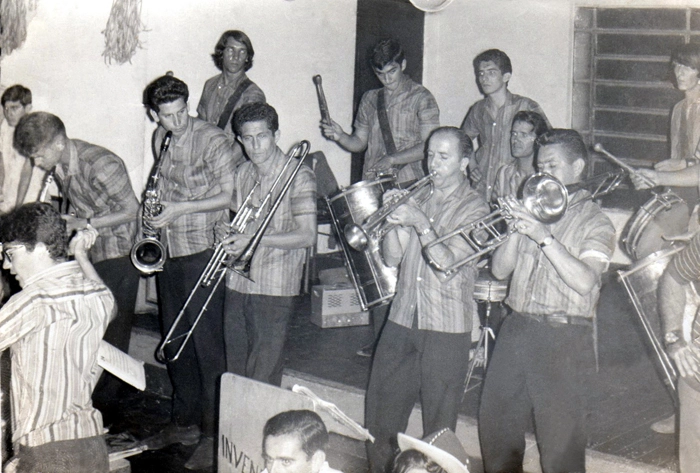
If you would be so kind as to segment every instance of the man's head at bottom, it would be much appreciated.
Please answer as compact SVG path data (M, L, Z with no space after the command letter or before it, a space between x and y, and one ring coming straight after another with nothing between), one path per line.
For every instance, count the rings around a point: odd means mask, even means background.
M291 410L275 415L266 422L263 432L263 456L268 473L318 473L324 464L326 457L325 451L328 441L328 432L320 416L313 411L305 410Z

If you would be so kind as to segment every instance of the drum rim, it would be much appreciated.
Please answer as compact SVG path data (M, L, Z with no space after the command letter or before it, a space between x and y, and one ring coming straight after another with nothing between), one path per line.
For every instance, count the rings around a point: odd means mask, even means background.
M625 278L634 273L648 266L654 262L668 256L673 256L685 248L685 244L680 246L675 246L658 250L636 261L626 270L619 270L618 274L620 278Z
M639 259L637 253L637 246L642 236L643 230L647 225L665 206L664 204L669 204L672 206L680 203L688 205L687 202L670 189L660 193L653 193L653 196L649 199L632 215L626 232L622 239L627 254L639 261L657 252L649 254L643 258Z

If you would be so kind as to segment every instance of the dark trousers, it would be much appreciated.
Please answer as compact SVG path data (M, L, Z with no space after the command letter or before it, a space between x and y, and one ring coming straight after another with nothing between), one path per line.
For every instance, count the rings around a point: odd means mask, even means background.
M518 313L512 313L502 324L488 368L482 392L478 425L485 473L501 473L521 472L525 448L525 436L529 423L533 418L543 473L585 472L585 451L587 439L585 428L585 378L594 365L591 327L538 321Z
M227 363L227 371L277 386L281 384L283 365L283 358L282 354L287 333L289 321L296 305L296 298L292 296L271 296L240 293L227 288L225 303L225 318L224 322Z
M406 328L391 321L387 321L375 352L366 396L365 417L365 426L376 439L373 444L368 443L367 451L373 473L385 472L385 467L394 455L393 443L398 432L405 432L410 414L417 400L421 400L424 436L446 427L455 430L467 368L470 343L470 333L456 334Z
M200 319L190 340L177 360L166 364L173 388L172 422L182 426L199 424L204 435L213 437L217 430L217 388L220 376L225 371L225 359L222 316L223 312L224 288L222 283L211 298L207 310ZM158 273L158 286L163 336L169 330L188 297L193 290L201 274L212 255L212 249L189 256L167 259L162 272ZM211 288L198 288L183 317L175 336L188 330L199 313ZM182 343L178 341L170 345L165 351L166 356L172 357Z
M39 472L64 473L107 473L109 469L108 453L106 444L102 436L97 436L72 440L50 442L34 447L21 447L17 456L19 463L16 473L35 473Z
M382 330L386 322L389 312L390 304L386 304L375 307L370 310L371 321L374 333L375 343L377 342L380 336Z
M99 262L93 265L100 277L113 294L117 307L117 313L115 317L110 323L104 335L103 339L117 348L128 353L132 327L134 319L134 311L140 275L132 263L129 256L124 256ZM120 380L107 372L103 372L93 394L93 400L96 408L105 411L115 406L119 397L119 389L125 384Z

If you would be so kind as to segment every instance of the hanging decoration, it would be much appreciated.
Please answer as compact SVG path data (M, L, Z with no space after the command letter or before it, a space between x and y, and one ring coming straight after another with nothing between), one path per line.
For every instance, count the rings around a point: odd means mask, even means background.
M107 63L111 64L113 60L118 64L123 64L128 61L130 64L137 48L143 47L139 38L139 34L146 29L141 20L141 12L142 0L113 0L112 6L105 30L101 33L105 35L105 49L102 55Z
M22 46L26 39L27 35L27 25L36 12L37 4L37 0L0 0L0 59L10 54L16 49Z

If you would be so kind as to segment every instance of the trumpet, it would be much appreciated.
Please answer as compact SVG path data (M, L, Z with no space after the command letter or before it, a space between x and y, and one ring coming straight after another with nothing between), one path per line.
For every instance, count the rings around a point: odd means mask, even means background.
M501 231L502 225L512 218L512 208L502 199L498 199L498 208L488 215L467 224L431 242L423 247L423 254L430 265L437 270L449 274L457 271L463 266L474 261L491 252L506 242L509 237L515 232L515 228L509 228L505 231ZM557 178L545 173L537 173L527 179L523 186L523 195L522 202L529 214L542 223L555 223L563 216L568 207L568 190ZM437 245L456 236L462 237L474 252L461 260L448 265L442 265L431 257L431 249Z
M423 202L433 193L433 179L436 172L431 172L405 189L405 193L399 197L389 201L368 217L360 224L351 223L345 226L344 231L344 235L347 242L354 250L363 251L369 246L369 241L380 241L395 225L388 224L386 221L387 217L399 207L404 204L410 199L418 195L424 188L429 187L430 192L420 200Z
M175 361L179 358L201 318L204 314L215 292L229 269L242 276L250 279L250 267L252 259L268 226L299 171L309 151L310 145L308 141L302 141L293 147L284 166L275 179L271 188L257 208L251 205L252 198L260 182L256 182L243 201L235 217L229 225L227 236L243 233L250 224L258 220L273 196L287 171L296 158L297 162L259 226L241 254L230 261L227 256L223 242L218 243L213 254L156 352L156 358L163 363ZM207 287L212 287L202 307L188 330L175 335L185 313L197 291ZM174 354L170 357L166 356L165 349L176 340L182 340Z

